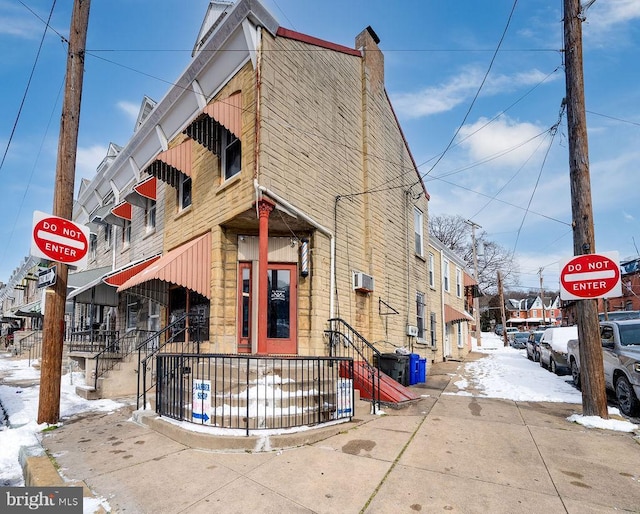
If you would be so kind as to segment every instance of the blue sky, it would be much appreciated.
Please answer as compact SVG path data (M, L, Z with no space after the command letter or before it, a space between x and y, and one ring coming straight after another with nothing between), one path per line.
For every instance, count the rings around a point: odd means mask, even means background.
M369 25L377 32L385 59L385 79L388 92L431 197L430 215L459 215L480 225L487 235L513 253L520 269L519 281L522 288L538 288L540 267L546 289L558 289L558 262L573 254L566 115L557 126L564 90L562 0L511 0L402 0L262 0L284 27L353 48L356 35ZM33 210L51 212L66 56L60 35L68 35L72 0L56 1L49 30L42 39L53 0L0 0L0 79L4 87L0 100L0 132L2 196L0 207L0 281L7 281L12 271L29 252ZM209 1L201 0L93 0L89 23L75 188L82 177L92 177L110 142L124 146L133 133L134 123L144 94L158 101L186 67ZM636 0L597 0L587 11L583 30L585 86L596 252L618 251L622 259L639 255L640 179L636 169L640 154L640 69L638 51L640 44L640 3Z

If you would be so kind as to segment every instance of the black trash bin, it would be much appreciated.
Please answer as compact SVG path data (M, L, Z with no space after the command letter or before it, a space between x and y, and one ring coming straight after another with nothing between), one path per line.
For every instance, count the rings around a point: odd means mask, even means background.
M380 370L398 382L403 385L409 385L409 355L405 355L394 353L384 353L380 355Z

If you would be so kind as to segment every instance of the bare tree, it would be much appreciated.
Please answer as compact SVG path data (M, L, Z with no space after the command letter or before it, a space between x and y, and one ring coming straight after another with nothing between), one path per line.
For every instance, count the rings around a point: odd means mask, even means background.
M479 285L484 294L495 294L497 290L497 271L502 272L503 287L515 287L519 284L518 268L509 251L495 242L488 239L486 232L483 231L476 235L476 239L478 258L478 279ZM430 237L434 237L441 241L444 245L463 259L470 270L474 270L471 228L464 218L458 215L430 216L429 223Z

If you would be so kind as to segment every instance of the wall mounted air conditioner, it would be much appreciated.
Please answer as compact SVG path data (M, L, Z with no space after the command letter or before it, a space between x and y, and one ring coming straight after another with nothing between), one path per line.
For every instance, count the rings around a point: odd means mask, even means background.
M407 335L413 337L417 337L418 335L418 327L416 326L411 325L407 325Z
M361 272L354 272L353 277L353 287L355 291L365 292L369 293L374 291L374 278L371 276Z

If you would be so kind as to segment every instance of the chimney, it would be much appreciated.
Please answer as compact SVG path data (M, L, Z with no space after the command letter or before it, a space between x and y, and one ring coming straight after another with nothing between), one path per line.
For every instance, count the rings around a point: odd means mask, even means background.
M364 59L365 71L369 79L371 87L377 92L378 88L384 89L384 57L378 46L380 39L370 25L357 36L355 41L357 49L361 51Z

